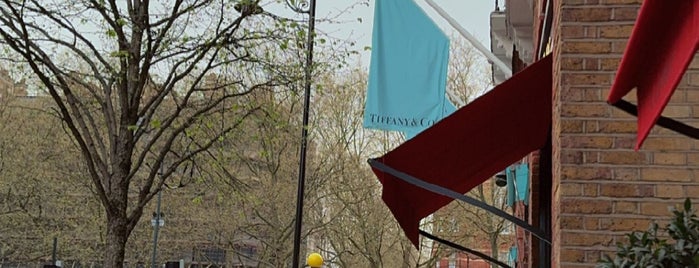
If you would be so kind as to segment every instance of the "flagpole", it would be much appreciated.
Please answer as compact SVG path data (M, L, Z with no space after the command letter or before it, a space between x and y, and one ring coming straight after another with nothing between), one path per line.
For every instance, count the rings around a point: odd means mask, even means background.
M310 95L311 93L313 54L315 18L316 0L307 1L301 0L286 0L287 5L293 10L298 13L305 13L309 15L308 20L307 47L307 51L305 69L305 87L303 109L303 118L301 140L301 146L299 158L299 173L297 191L297 197L295 221L293 253L292 260L292 268L299 268L302 223L303 219L303 206L305 186L305 175L308 129Z
M454 19L444 10L440 7L432 0L426 0L427 3L454 28L475 47L479 51L489 60L491 61L508 77L512 76L512 72L511 68L493 54L490 50L486 48L471 34L465 29Z

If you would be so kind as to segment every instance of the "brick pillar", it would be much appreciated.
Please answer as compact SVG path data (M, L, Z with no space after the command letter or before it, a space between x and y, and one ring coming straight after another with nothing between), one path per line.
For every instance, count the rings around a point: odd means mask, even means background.
M553 203L552 207L553 243L552 253L553 267L593 267L602 254L614 251L616 242L625 242L624 235L633 230L646 230L650 222L656 219L663 226L669 217L668 207L681 203L686 196L699 198L699 142L656 126L639 152L633 151L637 119L609 105L605 101L642 0L561 0L554 2L554 27L552 32L554 60L553 163ZM699 122L699 60L696 56L693 62L663 115L697 126ZM635 92L624 98L635 103Z

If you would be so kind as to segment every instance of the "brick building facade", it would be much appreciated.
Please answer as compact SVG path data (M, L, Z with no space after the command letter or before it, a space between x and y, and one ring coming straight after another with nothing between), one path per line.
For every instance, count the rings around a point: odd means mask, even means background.
M699 143L692 139L656 126L640 151L633 151L636 129L636 118L605 103L606 98L638 13L640 1L618 0L588 1L554 1L554 27L552 46L555 57L554 70L553 171L553 238L552 267L567 267L592 266L604 251L613 250L616 243L625 241L624 234L636 230L645 230L651 221L663 222L671 215L667 208L681 203L685 197L699 197ZM699 61L696 56L663 114L690 124L697 122L699 103Z
M699 198L699 142L670 130L655 126L640 150L634 151L637 128L636 118L608 104L606 100L640 8L642 0L538 0L531 3L534 47L545 54L553 53L553 121L550 148L531 154L527 159L532 168L529 220L533 225L548 229L545 221L549 221L552 241L550 251L536 239L526 238L533 243L530 250L519 255L518 267L593 267L603 254L612 252L618 242L625 243L625 234L634 231L643 231L654 221L663 226L671 215L669 208L681 204L686 197ZM695 56L663 114L663 115L694 126L699 122L699 54ZM624 98L635 104L635 92ZM550 191L550 204L546 204Z

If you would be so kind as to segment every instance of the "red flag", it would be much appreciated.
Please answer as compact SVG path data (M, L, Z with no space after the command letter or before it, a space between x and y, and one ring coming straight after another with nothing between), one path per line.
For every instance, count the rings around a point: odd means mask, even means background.
M696 52L699 47L699 0L680 0L676 1L646 0L642 5L640 12L608 97L608 102L614 104L635 87L637 91L638 107L638 129L636 149L637 151L660 116Z
M447 188L460 193L465 193L531 152L542 147L546 142L551 125L552 61L550 55L517 74L492 90L378 159L377 161L421 180ZM412 243L418 248L418 227L420 220L452 201L451 199L412 185L377 169L372 169L383 185L383 199Z

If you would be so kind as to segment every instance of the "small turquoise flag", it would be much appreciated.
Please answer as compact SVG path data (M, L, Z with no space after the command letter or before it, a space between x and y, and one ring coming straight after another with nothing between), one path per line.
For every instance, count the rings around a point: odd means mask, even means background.
M512 207L516 201L522 201L526 204L528 204L529 188L529 168L527 163L521 163L523 164L518 164L512 167L506 167L507 181L507 205Z
M449 39L413 0L376 0L375 8L371 60L363 127L368 128L416 133L432 125L442 118L444 110L449 48Z
M445 96L444 105L444 109L441 114L438 114L432 115L436 118L438 118L437 121L441 120L442 118L446 117L457 110L457 109ZM427 128L426 126L426 128L407 131L404 133L406 137L406 140L412 139L414 137L425 129Z
M528 204L529 188L529 168L527 163L524 163L517 166L515 171L516 177L515 181L517 193L517 200L522 201L526 204Z

